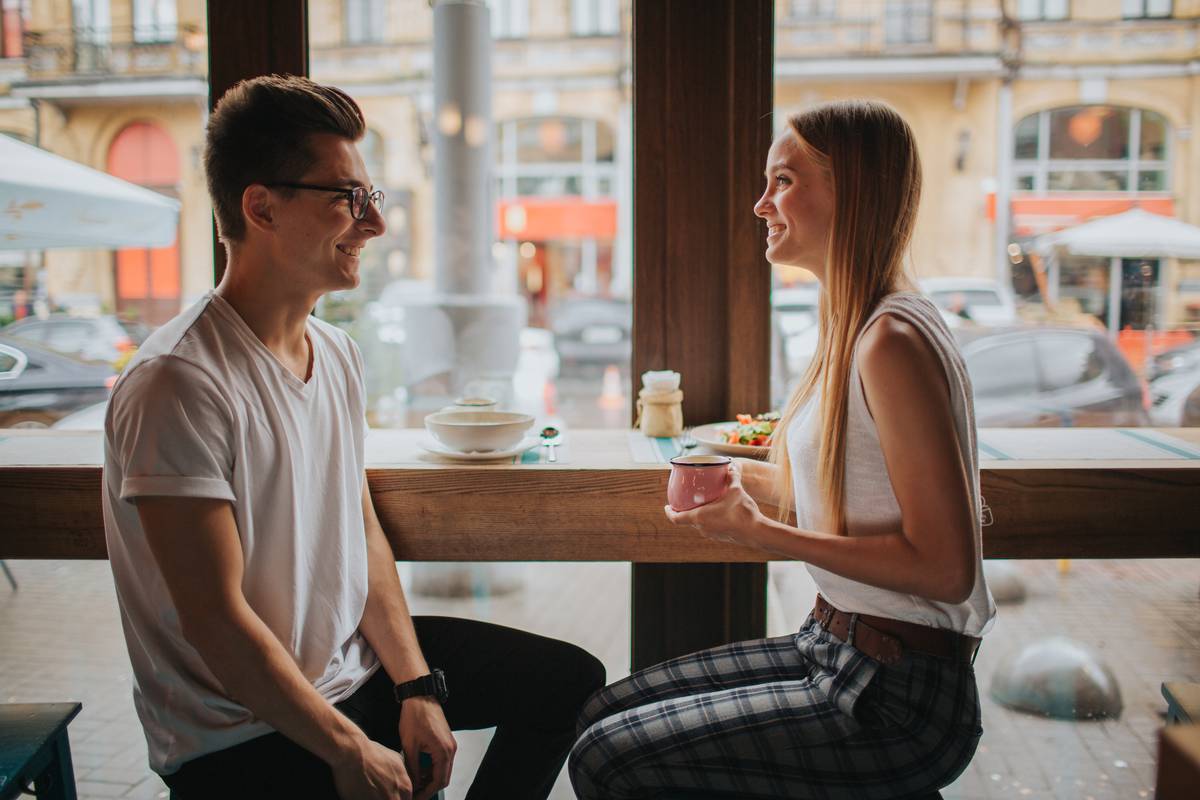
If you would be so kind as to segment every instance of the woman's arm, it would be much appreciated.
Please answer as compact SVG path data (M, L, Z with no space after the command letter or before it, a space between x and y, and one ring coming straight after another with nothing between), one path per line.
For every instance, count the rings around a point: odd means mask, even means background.
M734 462L740 466L742 486L758 504L776 505L779 501L775 483L777 478L779 467L772 463L754 459L738 458Z
M970 499L971 483L960 453L948 386L941 361L919 332L907 323L884 314L864 335L859 348L858 365L869 408L874 418L893 491L901 507L901 530L873 536L847 537L821 532L805 531L771 520L764 516L745 487L744 468L739 462L731 472L730 490L719 500L688 512L666 511L673 522L693 525L712 538L738 542L800 560L862 583L946 602L961 602L969 596L974 584L974 527Z

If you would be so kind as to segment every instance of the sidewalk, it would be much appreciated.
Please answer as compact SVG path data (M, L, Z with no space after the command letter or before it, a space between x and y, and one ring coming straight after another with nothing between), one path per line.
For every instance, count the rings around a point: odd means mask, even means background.
M1055 562L1020 562L1029 595L1023 604L1002 606L996 627L986 640L976 665L982 692L985 734L974 762L944 796L958 800L1005 798L1152 798L1156 739L1165 706L1158 689L1163 680L1200 680L1200 560L1072 562L1067 574L1059 574ZM145 743L132 706L128 663L107 562L9 561L21 587L15 593L0 579L0 700L7 702L81 701L85 708L69 729L80 798L166 798L165 786L147 769ZM629 567L625 564L533 564L524 566L526 589L507 596L452 600L411 597L413 612L461 615L494 621L573 641L598 655L606 663L610 681L627 674L629 630ZM1048 635L1066 635L1097 650L1117 675L1126 708L1118 721L1076 723L1036 718L1002 709L986 696L993 670L1001 657L1028 641ZM772 566L771 633L788 629L811 604L810 586L800 564ZM462 799L488 739L488 731L460 735L460 751L448 800ZM553 798L563 800L573 797L565 779L559 779Z

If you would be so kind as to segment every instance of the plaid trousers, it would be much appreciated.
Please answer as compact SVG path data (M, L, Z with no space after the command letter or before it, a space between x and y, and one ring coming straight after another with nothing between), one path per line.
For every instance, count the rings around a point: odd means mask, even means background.
M975 675L971 666L909 651L896 665L883 665L820 628L811 616L797 634L731 644L664 662L598 691L585 706L579 723L580 736L569 757L569 774L576 793L582 800L693 797L889 800L931 793L951 783L969 764L982 733Z

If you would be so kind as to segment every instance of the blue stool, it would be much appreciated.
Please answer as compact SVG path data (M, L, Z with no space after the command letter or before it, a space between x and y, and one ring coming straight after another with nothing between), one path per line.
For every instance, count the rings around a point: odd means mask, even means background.
M0 800L12 800L23 793L28 794L31 785L38 800L76 800L76 790L67 732L68 723L82 710L79 702L50 704L0 704Z

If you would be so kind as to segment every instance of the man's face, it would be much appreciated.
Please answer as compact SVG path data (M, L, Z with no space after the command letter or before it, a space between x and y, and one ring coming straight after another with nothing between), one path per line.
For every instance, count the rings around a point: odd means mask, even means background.
M304 189L295 191L291 198L277 195L278 223L276 244L281 268L298 289L307 293L320 293L355 288L359 282L360 252L369 240L385 233L386 225L381 212L369 202L364 220L355 220L349 198L344 194ZM309 139L309 148L316 162L296 183L351 189L360 186L371 187L371 182L356 146L351 140L332 134L314 134Z

